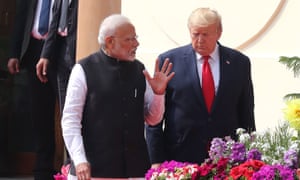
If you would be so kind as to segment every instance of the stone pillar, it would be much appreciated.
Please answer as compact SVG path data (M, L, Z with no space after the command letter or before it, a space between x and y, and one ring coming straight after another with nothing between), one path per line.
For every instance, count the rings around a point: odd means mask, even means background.
M121 13L121 0L79 0L78 19L78 25L77 42L76 59L79 60L84 57L98 50L99 46L97 38L98 34L99 26L103 18L111 14L117 13Z

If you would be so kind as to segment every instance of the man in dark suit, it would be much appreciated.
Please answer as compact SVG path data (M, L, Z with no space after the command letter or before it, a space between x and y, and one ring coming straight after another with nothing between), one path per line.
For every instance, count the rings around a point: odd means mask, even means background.
M78 0L55 0L53 7L53 20L52 20L48 36L44 44L40 58L39 62L37 63L36 70L37 75L41 82L45 83L48 82L47 71L49 64L55 64L57 68L56 75L57 79L58 91L58 96L60 108L61 113L63 108L66 94L66 90L69 77L72 68L75 63L76 48L77 24ZM66 26L60 27L63 20ZM65 10L65 16L63 16ZM65 3L67 3L65 7Z
M10 57L8 61L8 69L11 74L15 74L19 72L20 68L23 68L27 70L28 80L31 96L31 115L33 126L33 130L35 137L35 143L36 161L34 169L34 176L35 180L53 180L54 168L55 137L54 128L56 93L56 83L53 82L45 84L40 82L36 75L36 71L35 67L40 55L45 39L47 36L47 31L52 14L50 10L53 2L51 0L48 5L47 10L43 9L45 0L17 0L17 11L15 19L15 24L12 37ZM41 18L40 12L45 15L48 10L50 16L45 20L49 21L45 23L45 31L40 31L39 25L44 24L40 22ZM55 79L55 75L53 66L48 67L48 79Z
M41 54L40 59L36 66L36 72L39 79L42 83L47 83L48 81L47 73L49 65L54 64L56 65L56 69L57 93L59 102L60 112L61 114L63 109L65 100L66 92L69 76L73 67L75 63L76 48L77 28L78 1L79 0L55 0L53 7L53 18L51 23L49 32L48 36L45 41ZM68 152L66 152L67 156L66 159L65 164L69 164L70 160Z
M218 42L222 32L221 16L215 11L208 8L199 8L192 12L188 21L188 26L191 38L191 44L170 50L160 55L159 58L162 64L165 58L169 58L173 66L173 70L176 74L172 80L168 84L166 92L166 109L164 115L164 121L158 125L154 126L147 126L146 131L146 136L152 167L156 167L165 160L174 160L186 162L201 163L208 157L208 148L213 137L235 136L235 130L238 128L244 128L250 131L255 130L254 111L254 102L253 87L251 77L251 67L249 58L240 52L224 46ZM204 57L208 57L208 62L213 78L211 79L213 88L208 91L212 95L210 104L204 94L204 79L209 75L203 74Z

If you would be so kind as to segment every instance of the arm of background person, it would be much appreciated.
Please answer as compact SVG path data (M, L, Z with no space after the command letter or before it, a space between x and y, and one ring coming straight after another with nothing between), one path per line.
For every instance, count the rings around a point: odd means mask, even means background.
M251 76L251 65L250 61L248 57L245 57L244 60L243 66L244 71L241 72L246 73L242 76L246 78L241 82L244 83L243 90L243 91L240 97L239 106L238 104L239 109L239 113L240 127L244 128L250 132L257 130L256 129L254 114L254 99L253 84Z
M14 18L14 22L13 29L11 35L10 47L9 58L15 58L19 59L21 54L21 51L23 43L24 38L24 34L26 23L33 23L31 22L26 22L27 18L30 9L29 4L31 4L23 0L17 0L16 3L16 14Z
M61 38L58 35L57 37L60 12L60 2L62 1L55 1L53 5L52 14L53 12L52 22L51 20L50 26L47 37L44 43L38 63L36 65L36 74L39 80L43 83L49 82L48 81L47 74L50 61L54 61L58 59L57 54L61 53L59 52L61 44L57 38Z

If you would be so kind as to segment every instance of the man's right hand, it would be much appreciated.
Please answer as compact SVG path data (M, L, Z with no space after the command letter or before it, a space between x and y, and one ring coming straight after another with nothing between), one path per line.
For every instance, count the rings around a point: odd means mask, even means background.
M76 175L78 179L79 180L90 180L91 178L91 168L89 163L85 162L86 163L81 163L76 166Z
M7 66L10 73L13 74L19 73L19 60L16 58L10 58L8 61L8 62Z
M154 163L156 164L152 164L151 167L151 168L156 169L162 164L158 163Z

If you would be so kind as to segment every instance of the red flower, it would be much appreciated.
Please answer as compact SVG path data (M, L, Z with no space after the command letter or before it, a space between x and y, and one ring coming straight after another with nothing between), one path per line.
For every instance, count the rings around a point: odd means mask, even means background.
M246 161L246 162L234 167L230 170L230 174L229 175L234 179L232 180L237 180L241 177L245 177L247 180L251 180L252 178L253 173L259 170L265 163L261 161L257 160L252 160L253 159Z
M210 172L211 174L212 166L209 164L204 164L200 166L198 170L201 177L202 175L203 177L209 175Z
M198 173L200 177L200 179L211 179L209 178L216 179L223 179L226 177L231 166L228 158L221 157L218 161L215 162L215 161L208 160L204 163L198 168Z
M226 171L227 167L229 163L229 159L227 158L222 158L224 157L220 158L220 159L217 164L217 168L216 166L218 173L222 173L222 172Z

